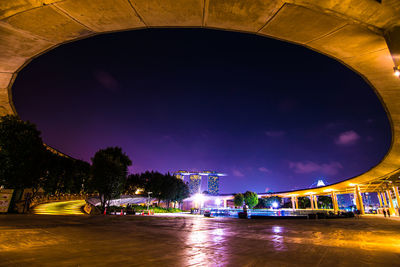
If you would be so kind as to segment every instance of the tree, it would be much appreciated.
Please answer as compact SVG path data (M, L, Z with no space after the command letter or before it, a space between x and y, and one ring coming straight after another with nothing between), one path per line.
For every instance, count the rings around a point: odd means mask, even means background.
M239 207L243 206L244 199L244 195L240 193L236 194L234 196L234 203L235 207Z
M88 188L88 183L90 175L90 165L88 162L80 160L74 160L73 171L73 175L74 179L73 180L73 184L70 189L71 193L73 193L88 192L89 186Z
M178 189L176 195L173 200L179 203L182 203L182 201L190 196L189 188L187 184L182 181L181 179L176 179L177 181L177 185Z
M163 191L163 176L161 173L157 172L153 172L146 171L146 172L142 174L144 178L145 182L145 192L152 192L152 196L158 200L158 206L163 197L162 193Z
M0 118L0 184L7 188L15 189L16 201L20 200L22 193L25 188L32 188L32 193L31 198L34 197L41 185L41 179L45 173L45 156L47 151L42 141L40 131L37 130L34 124L20 120L19 117L12 115L7 115Z
M130 174L127 178L125 185L124 192L131 195L135 194L137 190L142 189L146 188L145 187L146 182L145 175L141 174Z
M46 165L46 174L43 181L42 186L45 192L49 194L64 193L79 193L88 187L84 185L87 183L89 177L90 165L86 162L55 154L49 151L47 156Z
M300 209L306 209L307 207L311 207L311 203L309 198L307 197L298 197L298 205Z
M91 174L91 187L98 192L100 199L102 208L104 209L111 199L118 197L122 192L124 183L126 179L128 168L132 163L128 156L124 153L120 147L108 147L108 148L99 150L92 159Z
M246 191L244 195L244 201L246 205L250 208L252 208L258 204L258 196L255 192L247 191Z
M163 176L161 191L160 198L166 202L167 208L169 208L170 201L172 201L176 196L178 192L178 182L177 184L178 179L174 176L168 173L164 175Z
M318 199L318 203L321 208L326 209L332 208L333 204L332 206L332 198L329 196L319 196Z
M273 203L275 202L279 204L280 206L281 201L281 197L275 196L269 196L271 197L267 197L266 200L266 206L269 208L273 207Z
M267 205L267 199L265 198L259 198L258 200L258 204L254 207L260 209L261 209L269 207Z

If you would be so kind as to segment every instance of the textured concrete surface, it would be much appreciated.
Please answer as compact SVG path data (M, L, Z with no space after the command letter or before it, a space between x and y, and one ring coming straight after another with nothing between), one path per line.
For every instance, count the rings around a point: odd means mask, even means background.
M57 216L35 215L0 215L0 266L110 266L114 264L120 266L395 266L400 264L400 221L378 218L345 219L337 220L258 220L218 219L201 217L195 218L179 218L100 216Z
M242 31L279 39L299 44L336 59L358 73L370 83L386 110L392 125L392 146L380 164L369 171L351 180L351 183L361 184L361 190L373 190L368 184L378 178L385 178L400 167L400 80L393 75L393 59L386 42L385 37L400 50L396 31L392 31L393 27L400 24L400 0L385 0L380 3L374 0L255 0L251 1L243 0L8 0L0 2L0 115L17 112L12 103L12 84L19 70L39 55L64 43L112 31L129 30L150 27L199 27L238 31ZM349 186L350 180L334 186L338 190L354 190ZM287 63L289 68L296 68L296 58ZM321 188L314 192L319 195L328 188ZM265 53L274 53L266 47ZM305 194L307 191L299 191L298 194ZM400 52L392 51L395 56ZM389 38L394 32L396 36Z

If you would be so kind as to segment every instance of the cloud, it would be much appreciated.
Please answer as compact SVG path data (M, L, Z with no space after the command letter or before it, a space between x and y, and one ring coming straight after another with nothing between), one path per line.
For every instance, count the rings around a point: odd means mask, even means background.
M281 137L285 135L287 133L284 131L279 130L277 131L266 131L265 134L269 137Z
M352 130L341 133L335 140L335 143L338 145L352 145L356 143L360 138L360 136L354 131Z
M104 71L95 71L94 74L95 79L99 82L102 86L111 91L116 91L118 88L118 83L116 79L109 73Z
M244 175L242 172L236 169L234 169L233 172L233 176L239 177L243 177Z
M272 172L270 170L264 167L260 167L257 169L261 172L268 173Z
M338 162L334 162L319 164L315 162L311 161L304 161L302 162L289 162L289 167L291 170L292 168L295 173L302 174L317 172L321 174L329 175L333 175L337 174L339 170L343 168L343 166Z

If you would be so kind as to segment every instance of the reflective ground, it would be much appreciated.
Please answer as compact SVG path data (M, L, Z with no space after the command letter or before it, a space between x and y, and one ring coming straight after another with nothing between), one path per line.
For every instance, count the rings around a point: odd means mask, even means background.
M366 217L359 219L315 220L245 220L225 218L186 217L176 218L172 217L110 216L0 215L0 266L112 266L162 266L355 266L393 266L400 265L400 220Z

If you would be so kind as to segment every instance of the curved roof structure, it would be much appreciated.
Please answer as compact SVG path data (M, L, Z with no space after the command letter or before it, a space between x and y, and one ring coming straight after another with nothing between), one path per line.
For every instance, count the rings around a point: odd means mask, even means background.
M311 192L321 194L330 190L344 191L349 190L356 184L360 185L362 190L375 191L386 179L391 179L395 184L399 180L390 178L398 169L400 165L400 78L393 76L393 68L400 64L400 57L396 58L396 52L400 53L400 1L394 0L267 0L77 0L8 0L0 2L0 115L17 112L13 106L11 90L14 79L20 70L34 58L64 43L108 32L155 27L200 27L252 33L299 44L340 61L363 77L377 94L388 115L392 129L392 144L387 154L378 165L361 175L330 186L291 192L301 195ZM288 67L296 69L296 61L288 62ZM43 76L37 79L47 78Z

